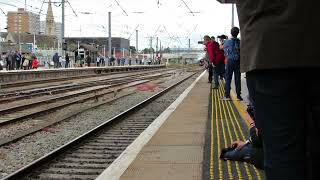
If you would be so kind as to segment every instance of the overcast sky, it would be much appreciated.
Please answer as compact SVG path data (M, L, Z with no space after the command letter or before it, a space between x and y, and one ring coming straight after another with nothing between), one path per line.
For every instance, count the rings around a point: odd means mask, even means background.
M66 19L65 36L83 36L106 37L108 34L108 11L112 12L112 36L130 38L131 44L135 46L136 39L135 32L136 27L139 31L139 49L150 46L150 36L157 37L161 40L163 46L178 47L188 47L188 38L191 38L191 47L202 47L196 44L205 34L214 35L225 34L229 35L231 24L231 5L220 4L215 0L184 0L194 14L191 13L182 0L117 0L123 10L117 5L116 0L69 0L72 8L66 2ZM0 6L7 14L7 11L14 11L19 7L24 7L25 0L0 0ZM27 10L32 12L39 13L43 0L27 0ZM55 21L61 22L61 7L58 2L52 5ZM2 12L0 15L0 29L6 28L6 18ZM48 4L44 3L41 14L41 20L45 20L45 16ZM73 15L72 7L78 16ZM235 25L238 26L238 21L235 17ZM62 0L52 0L52 2L57 2ZM5 3L10 4L15 6L5 5ZM152 45L155 46L155 38Z

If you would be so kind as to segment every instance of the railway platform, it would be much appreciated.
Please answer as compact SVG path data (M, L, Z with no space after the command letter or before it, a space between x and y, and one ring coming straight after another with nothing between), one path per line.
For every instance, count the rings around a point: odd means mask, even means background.
M164 68L166 65L149 65L151 66L143 65L134 65L130 66L117 66L95 67L69 68L49 69L22 70L0 71L0 85L4 86L8 86L13 83L22 82L20 83L31 82L35 82L43 80L52 80L60 78L67 78L69 79L74 78L85 77L104 74L110 74L120 72L125 72L143 70Z
M224 90L222 85L218 90L213 90L207 82L207 74L202 72L202 75L169 107L99 176L96 180L114 180L118 179L125 180L142 180L146 179L161 180L167 179L174 180L182 179L186 180L205 179L255 179L260 180L264 179L262 171L247 163L224 161L218 158L222 148L229 146L235 140L245 140L249 134L248 126L250 122L245 110L246 106L245 101L241 102L235 100L234 94L231 102L219 100L223 95Z

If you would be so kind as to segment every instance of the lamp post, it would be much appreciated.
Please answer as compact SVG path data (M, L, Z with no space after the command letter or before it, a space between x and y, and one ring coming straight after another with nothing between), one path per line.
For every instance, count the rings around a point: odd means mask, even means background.
M18 32L18 37L19 49L19 53L21 53L21 47L20 34L20 29Z
M103 45L104 48L103 49L104 57L106 57L106 45Z
M26 33L31 35L32 33L33 35L33 41L32 48L32 52L35 53L36 39L36 34L34 33L26 32ZM40 35L42 32L39 32Z
M236 4L232 3L232 15L231 24L232 28L231 26L232 29L234 26L234 11L235 5Z

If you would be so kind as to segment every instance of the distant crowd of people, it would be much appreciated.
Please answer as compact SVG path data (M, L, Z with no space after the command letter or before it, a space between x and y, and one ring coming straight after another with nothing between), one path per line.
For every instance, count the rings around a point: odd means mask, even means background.
M0 70L3 70L4 68L7 70L18 70L22 69L25 70L32 69L36 69L39 67L39 63L37 58L35 54L31 53L28 53L22 54L17 51L9 51L5 54L7 55L0 55Z
M67 52L64 57L55 52L51 59L46 59L42 62L45 68L61 68L80 67L84 67L97 66L95 67L110 66L141 65L162 64L160 59L153 61L151 59L143 58L143 59L124 57L121 58L112 56L110 57L105 57L100 54L97 55L96 59L93 59L91 55L87 54L83 57L77 56L73 62ZM6 69L7 70L17 70L24 69L22 70L37 69L39 66L39 61L34 53L24 53L22 54L17 51L13 52L9 51L4 55L0 56L0 70Z
M151 59L143 59L139 60L138 58L132 58L128 57L116 58L113 56L109 57L105 57L100 54L99 53L94 62L93 58L88 54L83 58L77 57L75 63L79 65L81 67L88 66L86 67L94 66L98 67L105 66L112 66L139 65L144 65L159 64L162 62L159 60L157 60L153 62Z

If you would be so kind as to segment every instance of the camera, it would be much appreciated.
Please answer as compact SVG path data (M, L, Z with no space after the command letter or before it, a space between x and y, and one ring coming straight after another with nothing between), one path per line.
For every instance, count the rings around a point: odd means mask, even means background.
M204 41L198 41L198 44L204 44Z

